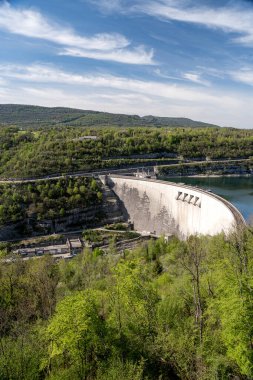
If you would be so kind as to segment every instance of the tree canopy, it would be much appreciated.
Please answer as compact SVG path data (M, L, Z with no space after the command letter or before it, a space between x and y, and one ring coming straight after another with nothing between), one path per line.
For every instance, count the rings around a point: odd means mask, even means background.
M190 237L185 243L174 238L168 244L162 238L148 242L133 251L127 251L120 255L114 252L98 255L87 249L71 261L54 261L49 257L26 262L16 261L8 264L1 262L0 279L0 348L0 378L5 380L14 379L83 379L91 380L130 379L138 380L173 379L205 380L228 379L251 379L253 375L253 350L252 346L253 332L252 282L253 274L253 238L252 229L248 228L227 237L221 234L213 237Z

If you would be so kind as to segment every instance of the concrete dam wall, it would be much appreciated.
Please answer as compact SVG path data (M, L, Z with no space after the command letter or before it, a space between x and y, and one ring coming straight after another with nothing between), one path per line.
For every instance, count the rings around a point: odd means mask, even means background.
M134 223L135 230L154 233L158 235L165 234L175 234L181 238L185 238L190 235L195 234L206 234L213 235L221 232L228 233L240 225L244 225L245 221L239 211L231 204L222 198L210 192L197 188L179 184L168 182L149 179L143 179L127 176L111 175L105 178L108 186L113 190L120 200L126 217Z

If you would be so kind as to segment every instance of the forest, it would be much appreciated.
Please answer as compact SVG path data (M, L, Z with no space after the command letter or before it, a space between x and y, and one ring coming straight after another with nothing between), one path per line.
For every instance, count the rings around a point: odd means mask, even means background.
M43 176L56 173L61 174L78 171L88 171L96 169L115 168L149 164L154 165L168 163L168 161L189 160L222 159L248 158L253 156L253 130L242 130L212 127L206 128L145 127L77 127L71 126L30 129L25 129L14 126L1 126L0 131L0 178L15 178Z
M91 380L151 380L180 379L185 380L252 379L253 375L253 231L250 227L227 236L222 234L212 237L190 237L185 242L173 237L167 244L162 238L145 243L133 251L127 251L118 255L113 248L106 254L101 251L91 251L87 249L70 261L55 261L50 257L26 261L17 260L7 263L0 263L0 380L66 380L70 379Z
M17 222L29 217L35 217L39 220L48 219L52 220L56 218L65 216L68 211L79 208L80 209L100 204L103 198L100 186L96 180L92 178L82 177L77 178L63 178L56 180L49 180L31 183L13 184L0 184L0 226L9 223Z
M112 113L77 109L62 107L46 107L26 105L8 104L0 104L0 124L7 125L17 125L23 128L34 128L58 126L104 126L113 125L121 127L124 126L161 126L192 127L208 127L213 125L185 118L167 117L157 117L152 115L141 117L137 115L116 114Z
M119 253L115 236L123 225L119 223L112 232L85 230L82 237L88 242L97 242L95 250L88 248L70 260L56 260L50 255L26 261L12 253L7 256L8 244L0 243L0 380L251 380L253 376L253 229L249 226L225 236L191 236L184 242L172 236L168 242L162 237L144 242L137 248ZM216 127L183 119L128 116L58 108L46 109L39 107L15 106L0 107L0 179L9 181L0 183L0 226L36 216L40 220L66 216L71 210L95 206L102 202L103 194L98 182L92 178L72 178L65 173L154 164L174 164L194 161L253 158L253 130ZM16 183L11 179L45 176L43 181ZM136 237L135 232L125 231L127 237ZM47 178L52 174L63 175L58 179ZM106 252L99 246L109 241Z

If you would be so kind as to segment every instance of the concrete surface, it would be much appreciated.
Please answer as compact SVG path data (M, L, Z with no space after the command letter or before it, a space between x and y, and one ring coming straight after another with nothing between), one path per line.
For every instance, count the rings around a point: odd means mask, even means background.
M148 231L157 235L166 234L175 234L181 238L185 238L193 234L197 234L214 235L221 232L228 233L239 226L245 224L243 217L234 206L222 198L212 193L193 187L169 182L114 175L106 177L107 183L121 201L122 208L126 218L130 219L134 224L134 229L140 231Z

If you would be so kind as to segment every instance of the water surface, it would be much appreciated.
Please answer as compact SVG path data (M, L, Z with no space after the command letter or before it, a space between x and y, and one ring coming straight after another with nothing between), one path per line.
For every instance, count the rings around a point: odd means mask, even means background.
M170 178L172 177L163 178L163 180L167 180L173 182L182 182L188 185L192 185L197 186L204 189L209 189L213 192L221 196L231 202L242 214L247 221L251 220L253 217L253 176L249 177L244 176L236 177L184 177Z

